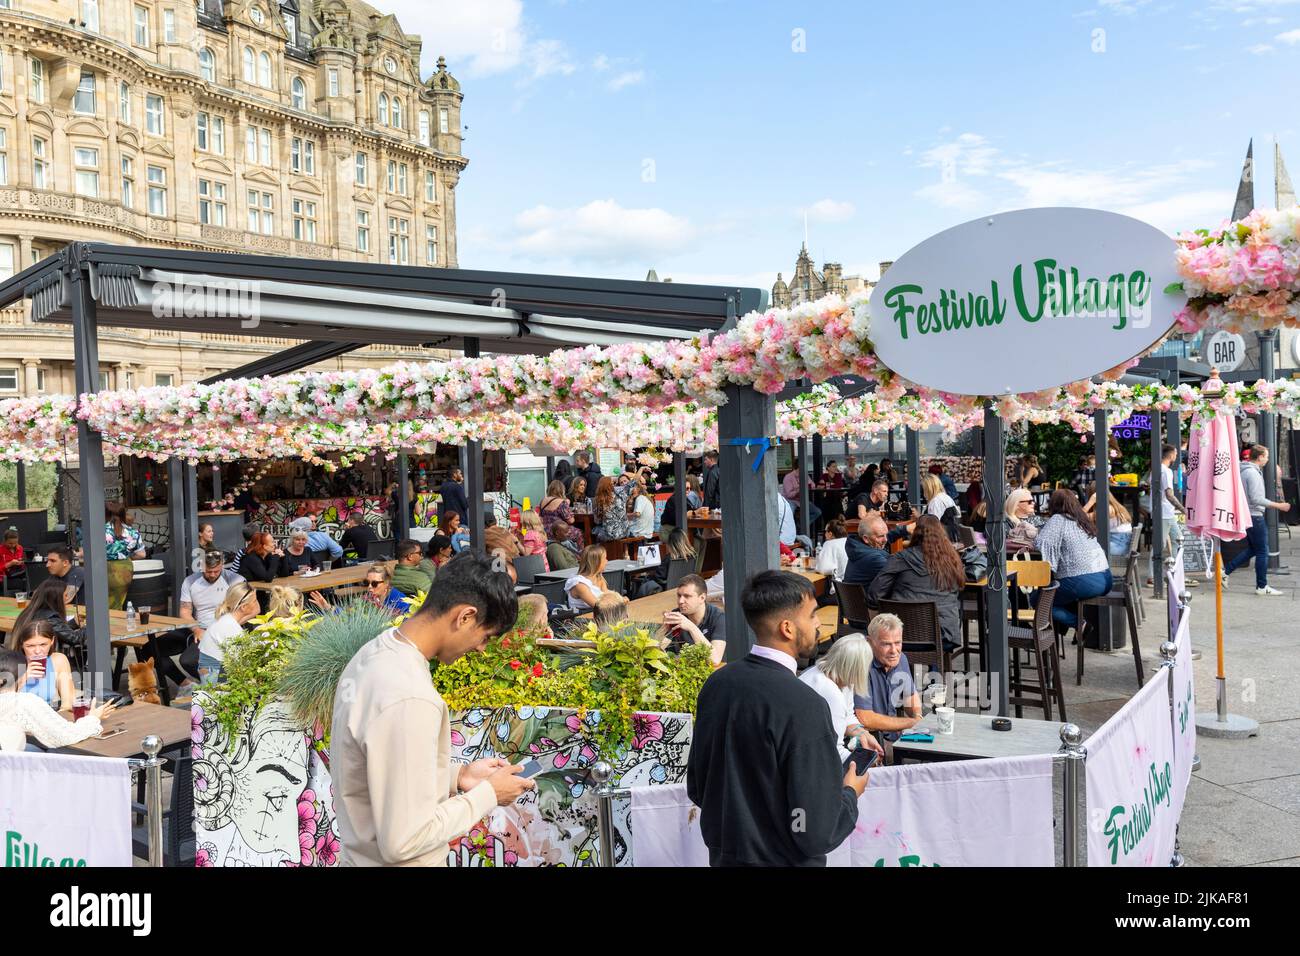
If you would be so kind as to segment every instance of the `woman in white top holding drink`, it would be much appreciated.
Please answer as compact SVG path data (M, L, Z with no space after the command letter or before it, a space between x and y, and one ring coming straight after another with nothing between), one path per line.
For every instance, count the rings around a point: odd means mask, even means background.
M601 545L595 545L584 548L580 554L577 573L565 581L564 588L567 595L569 608L584 612L591 611L603 594L612 593L607 586L603 574L607 564L606 551Z
M245 624L261 612L257 592L246 582L237 582L229 587L217 611L213 624L205 630L200 641L198 667L201 683L213 683L218 680L223 663L225 645L232 638L242 633Z

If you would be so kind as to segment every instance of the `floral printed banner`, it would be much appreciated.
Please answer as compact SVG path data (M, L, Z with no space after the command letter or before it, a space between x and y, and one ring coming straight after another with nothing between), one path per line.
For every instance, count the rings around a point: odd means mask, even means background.
M191 707L197 866L337 866L340 847L327 755L317 735L296 725L285 704L275 701L257 712L245 711L236 734L230 737L210 714L212 697L200 690ZM599 757L591 739L601 717L593 712L581 718L574 710L523 707L471 711L452 715L453 760L467 761L486 756L503 756L513 761L536 760L542 765L536 788L510 807L497 809L449 848L448 864L460 866L599 866L595 795L586 773ZM684 781L692 723L689 714L644 714L634 717L634 744L616 764L612 785L627 788ZM615 800L615 865L632 865L627 799Z
M389 500L384 497L348 497L312 499L284 499L262 502L251 520L266 525L266 530L278 538L287 537L289 523L299 517L310 514L317 514L317 529L329 533L336 541L342 538L344 523L351 514L360 512L366 524L370 525L381 539L391 538L391 520L388 510Z

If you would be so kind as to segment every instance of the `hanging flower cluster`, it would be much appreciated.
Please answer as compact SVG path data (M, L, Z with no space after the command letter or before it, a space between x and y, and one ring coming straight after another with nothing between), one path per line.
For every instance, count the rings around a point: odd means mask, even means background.
M1242 220L1222 225L1217 231L1202 229L1178 235L1177 264L1189 302L1178 318L1184 331L1195 331L1210 324L1238 332L1252 329L1286 327L1300 328L1300 205L1281 210L1255 210Z

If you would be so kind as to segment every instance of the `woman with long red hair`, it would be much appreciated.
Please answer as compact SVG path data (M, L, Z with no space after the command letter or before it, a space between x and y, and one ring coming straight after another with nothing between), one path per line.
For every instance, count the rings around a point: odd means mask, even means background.
M935 602L945 649L952 650L960 645L960 593L965 584L965 572L961 558L938 518L926 514L918 519L908 547L892 555L870 585L867 594L868 603L874 606L882 600L909 602ZM904 640L918 640L919 636L905 635Z

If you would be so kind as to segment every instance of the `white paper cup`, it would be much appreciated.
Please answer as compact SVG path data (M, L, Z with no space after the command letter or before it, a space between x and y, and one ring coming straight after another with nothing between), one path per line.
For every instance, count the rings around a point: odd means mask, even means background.
M950 707L937 707L935 713L938 723L938 729L940 734L950 735L954 732L955 720L955 709Z

